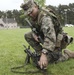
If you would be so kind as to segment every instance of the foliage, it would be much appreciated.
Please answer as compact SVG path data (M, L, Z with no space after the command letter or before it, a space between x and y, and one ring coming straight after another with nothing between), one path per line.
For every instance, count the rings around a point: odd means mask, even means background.
M45 1L45 0L34 0L38 5L42 7L43 5L44 7ZM27 0L23 0L25 1Z
M68 5L59 5L58 7L52 6L50 5L46 7L49 8L50 8L54 10L55 12L56 14L57 12L57 16L58 16L60 21L63 26L66 24L64 23L70 24L74 24L74 3L71 4L71 3ZM18 24L18 25L23 26L27 25L25 21L25 17L27 16L24 16L24 11L22 10L11 10L13 11L9 10L7 11L0 11L0 18L3 17L1 18L6 18L7 15L7 18L15 18ZM37 3L41 5L39 6L44 6L45 0L36 0L34 1L39 2ZM26 0L24 0L24 1L25 1Z
M44 6L45 2L45 0L36 0L34 1L38 3L38 5L40 5L41 7Z
M69 6L67 5L59 5L58 9L59 15L60 15L63 17L62 21L63 19L63 23L64 25L65 21L68 21L65 23L70 24L74 24L74 20L73 22L74 16L74 2L73 4L69 4Z
M52 6L49 5L48 7L54 10L58 15L60 21L62 25L65 25L66 23L69 24L74 24L74 20L73 22L74 16L74 2L73 4L65 5L59 5L58 7Z

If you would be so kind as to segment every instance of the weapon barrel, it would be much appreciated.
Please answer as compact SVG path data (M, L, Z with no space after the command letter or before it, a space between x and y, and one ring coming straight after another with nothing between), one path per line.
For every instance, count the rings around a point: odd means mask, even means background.
M32 26L32 25L27 18L25 19L27 23L28 23L31 28Z
M30 49L29 50L29 46L27 49L25 45L22 45L25 47L25 51L24 49L25 53L26 53L30 56L32 56L32 53Z

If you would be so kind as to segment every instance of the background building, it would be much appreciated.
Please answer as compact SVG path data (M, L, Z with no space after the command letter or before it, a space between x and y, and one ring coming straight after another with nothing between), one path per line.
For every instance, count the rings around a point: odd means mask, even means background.
M0 29L11 29L18 28L17 23L15 20L15 18L0 18Z

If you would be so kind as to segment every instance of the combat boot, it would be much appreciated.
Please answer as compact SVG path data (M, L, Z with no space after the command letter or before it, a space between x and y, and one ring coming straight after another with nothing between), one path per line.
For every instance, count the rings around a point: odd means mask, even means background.
M64 50L64 54L66 54L70 57L68 58L74 58L74 51L66 50Z

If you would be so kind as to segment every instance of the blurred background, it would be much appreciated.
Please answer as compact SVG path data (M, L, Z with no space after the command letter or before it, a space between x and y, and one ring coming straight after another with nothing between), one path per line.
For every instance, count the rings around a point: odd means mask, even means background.
M22 28L27 27L27 25L25 21L24 11L20 8L21 3L22 3L26 0L0 0L0 29L9 29L18 28ZM42 7L44 7L53 9L56 13L60 21L62 26L71 27L73 27L74 25L74 0L34 0Z

